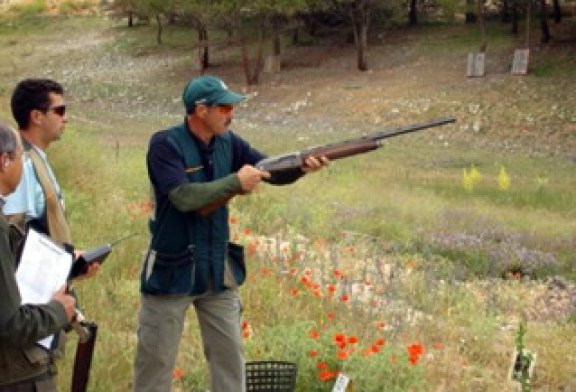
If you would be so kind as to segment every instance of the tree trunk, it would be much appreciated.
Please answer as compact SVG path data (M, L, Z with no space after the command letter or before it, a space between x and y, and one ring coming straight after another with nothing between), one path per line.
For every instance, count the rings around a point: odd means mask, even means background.
M176 12L170 12L168 16L168 24L171 25L175 25L177 21L177 17Z
M258 85L259 81L259 76L261 72L262 68L263 60L263 45L265 29L265 19L264 14L260 14L259 18L258 31L258 36L257 49L254 69L253 70L252 77L249 85Z
M131 11L130 9L128 12L128 27L133 27L134 23L133 18L134 18L132 9Z
M281 52L280 32L280 28L281 22L280 18L278 15L274 15L271 20L272 24L273 31L272 46L272 51L274 56L280 56Z
M512 34L517 35L519 30L518 29L518 16L516 0L512 0L511 3L511 16L512 20L511 31Z
M357 66L358 70L363 71L368 71L368 66L366 60L367 36L368 27L365 23L358 27L360 28L359 35L359 41L357 44Z
M527 2L526 17L526 21L525 42L525 48L529 48L530 46L530 29L531 21L532 5L532 0L528 0Z
M477 0L466 0L466 4L465 23L467 24L471 24L476 23L477 19L477 16L474 11L474 7L475 1L479 1Z
M502 23L506 23L510 22L510 9L508 0L503 0L502 2L501 17L501 21Z
M370 11L371 0L355 0L353 4L350 6L349 13L353 27L354 39L357 51L357 68L361 71L367 71L368 69L367 63L365 57L368 44L368 33L370 18Z
M233 28L227 28L226 31L227 39L227 43L228 45L232 45L233 41Z
M299 37L299 28L297 27L295 28L294 28L292 36L292 45L296 45L295 46L300 44Z
M245 78L247 86L251 86L250 60L248 52L247 43L243 33L240 33L241 58L242 67L245 75Z
M198 62L200 69L202 75L206 69L210 66L209 56L208 33L206 27L197 20L197 25L196 30L197 28L198 46Z
M417 25L418 21L417 10L417 0L410 0L409 13L409 24L413 26Z
M158 14L156 15L157 27L157 43L158 45L162 45L162 37L163 27L162 20L160 14Z
M259 76L262 69L262 62L264 27L264 15L261 14L259 18L257 47L256 52L254 68L252 70L251 68L248 44L244 33L240 30L241 59L243 69L247 85L249 87L259 84Z
M546 1L544 0L540 0L540 4L541 12L540 16L541 36L541 43L547 43L549 42L551 37L547 20L547 14Z
M562 20L562 11L559 2L559 0L553 0L553 16L555 23L560 23Z
M482 53L486 52L487 44L486 31L485 18L484 13L483 0L477 0L477 14L480 27L481 31L482 41L481 45L478 52Z

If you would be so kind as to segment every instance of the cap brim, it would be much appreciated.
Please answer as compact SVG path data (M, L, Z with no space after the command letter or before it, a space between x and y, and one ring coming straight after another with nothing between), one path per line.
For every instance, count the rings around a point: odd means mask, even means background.
M213 101L212 104L218 105L227 104L236 104L244 100L245 96L235 93L231 91L226 91L226 92Z

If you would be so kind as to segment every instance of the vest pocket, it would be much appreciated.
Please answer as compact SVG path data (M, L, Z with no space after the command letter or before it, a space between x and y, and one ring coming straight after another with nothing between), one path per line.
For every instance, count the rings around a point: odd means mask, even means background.
M227 259L225 262L225 285L230 288L234 288L243 284L246 277L246 269L244 251L244 247L236 243L228 242ZM227 282L233 279L235 282Z
M187 294L191 292L194 287L195 271L195 266L193 252L193 246L189 245L185 251L178 253L168 253L158 252L152 249L149 250L146 262L147 269L151 272L145 281L146 291L152 294L174 295L179 294Z

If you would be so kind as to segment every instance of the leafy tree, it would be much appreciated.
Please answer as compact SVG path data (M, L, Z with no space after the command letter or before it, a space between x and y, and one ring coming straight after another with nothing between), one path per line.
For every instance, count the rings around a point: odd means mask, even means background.
M368 67L366 59L366 54L368 46L368 34L373 15L378 11L387 10L396 10L396 7L402 5L402 1L396 0L332 0L334 7L351 22L355 45L357 50L357 69L361 71L367 71Z
M106 9L110 12L116 17L123 18L125 15L127 18L127 23L128 27L133 27L135 16L142 20L148 21L148 17L144 15L137 13L139 12L135 9L134 0L115 0L107 5Z
M176 11L178 4L178 0L121 0L123 1L127 1L127 5L130 13L129 16L129 27L132 22L131 20L133 13L149 18L154 18L157 23L157 32L156 37L158 45L162 44L163 22L162 18L171 15Z
M274 56L279 56L281 52L281 34L283 25L300 12L319 0L254 0L247 3L242 0L227 0L222 2L224 6L223 12L231 30L237 32L240 43L242 65L244 70L247 86L258 84L263 65L264 46L269 28L271 32L272 52ZM249 52L253 52L252 57Z
M180 10L184 17L193 27L196 31L198 53L197 54L198 63L201 73L204 73L206 69L210 66L210 47L209 42L208 29L211 24L215 24L217 20L221 19L223 13L227 10L228 2L224 0L181 0Z

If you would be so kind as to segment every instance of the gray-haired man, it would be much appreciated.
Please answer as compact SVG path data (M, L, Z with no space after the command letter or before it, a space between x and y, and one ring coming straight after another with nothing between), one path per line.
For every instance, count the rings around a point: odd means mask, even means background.
M75 299L66 293L65 286L61 288L46 305L22 305L20 294L15 278L16 262L10 244L10 228L5 216L0 210L0 392L56 392L56 384L50 366L48 353L35 342L59 331L74 317ZM0 123L0 205L3 204L4 198L15 190L19 183L22 172L22 147L18 134L7 125Z

